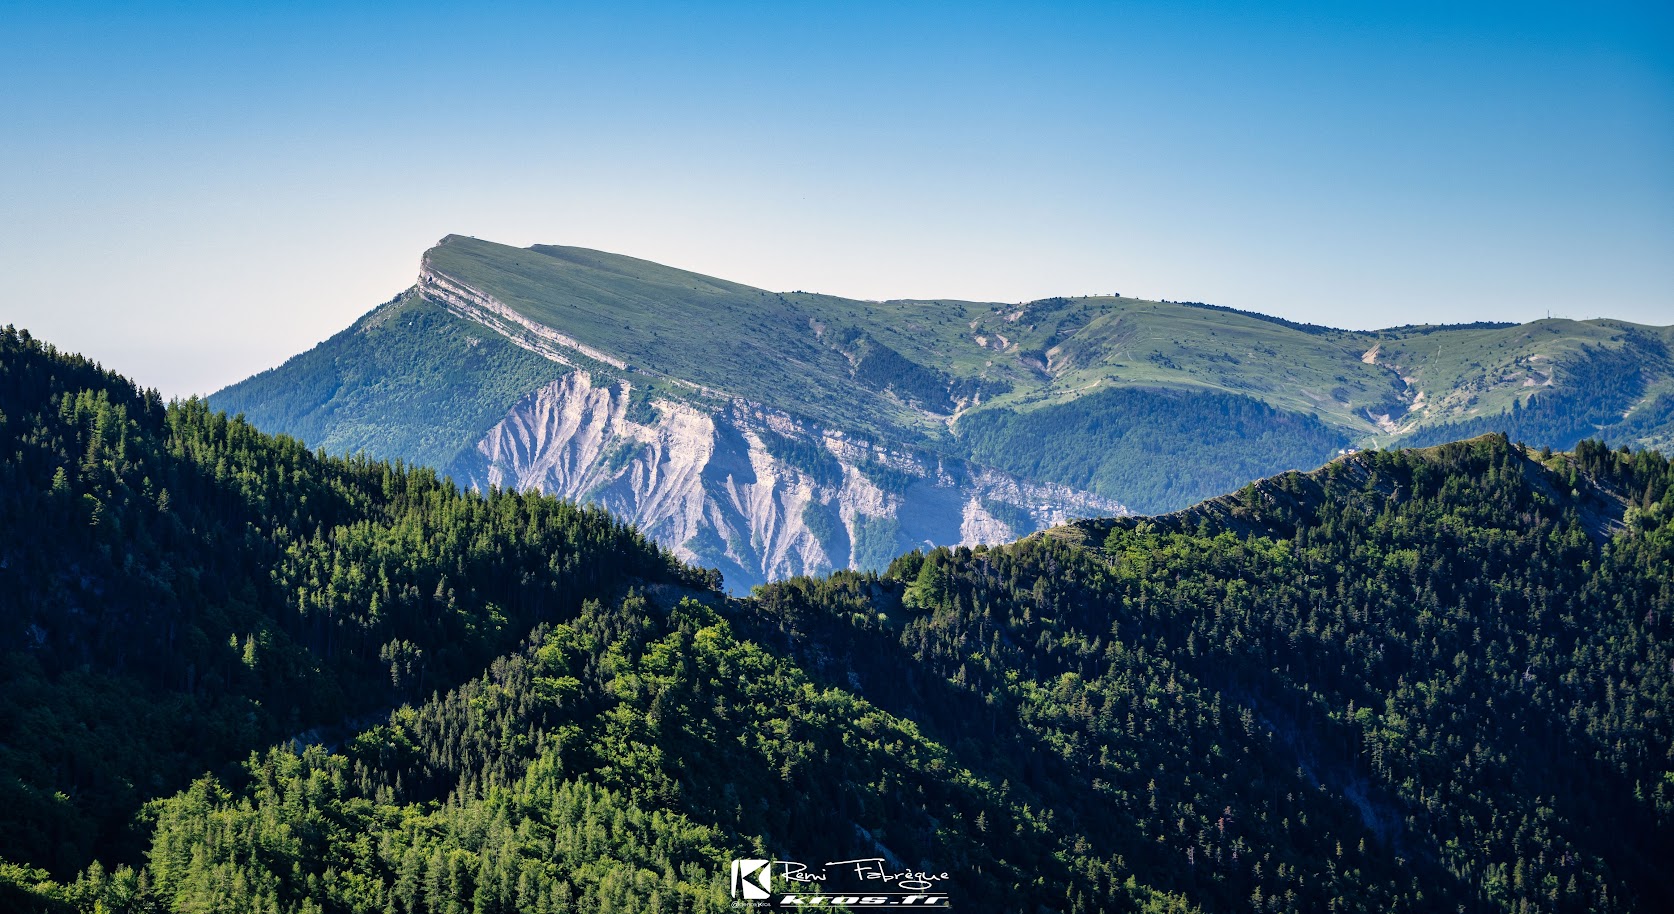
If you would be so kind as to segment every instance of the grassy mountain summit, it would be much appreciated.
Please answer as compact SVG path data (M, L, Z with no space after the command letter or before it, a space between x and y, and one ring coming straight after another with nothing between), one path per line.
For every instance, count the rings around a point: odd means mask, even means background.
M1608 320L1402 327L1370 332L1346 331L1206 305L1102 296L1048 299L1020 304L927 300L865 302L807 293L773 293L629 258L579 248L538 245L524 250L452 235L424 255L425 268L495 296L529 318L650 371L790 409L821 402L809 387L840 389L870 380L868 359L890 361L901 376L885 387L898 403L934 417L987 409L1035 409L1067 402L1105 386L1198 388L1252 396L1280 410L1314 414L1362 439L1395 439L1439 424L1501 413L1567 381L1586 362L1627 353L1644 374L1618 412L1623 416L1674 389L1667 347L1674 342L1674 327L1655 328ZM774 363L785 363L807 384L783 383ZM862 426L868 415L825 414ZM856 404L862 414L876 410L876 399Z
M1403 327L1349 332L1208 305L1101 296L1004 303L939 300L860 301L803 292L772 292L615 254L544 244L522 249L451 235L423 255L418 284L318 347L211 397L211 404L335 452L359 451L432 465L467 483L530 486L611 507L687 559L722 568L739 585L832 568L872 568L901 550L1012 539L1073 515L1170 511L1285 469L1314 467L1348 447L1436 443L1499 430L1527 443L1565 449L1590 436L1646 448L1674 444L1674 330L1607 320ZM919 530L902 519L935 517Z
M190 401L175 404L7 328L0 340L0 790L0 908L25 911L544 912L728 910L728 861L885 859L892 868L949 873L953 905L982 911L1658 911L1674 903L1657 867L1674 851L1674 465L1656 451L1611 450L1591 440L1564 454L1519 447L1499 434L1421 450L1358 452L1307 473L1285 473L1166 517L1079 520L1003 546L909 551L882 572L789 578L737 599L602 514L532 493L463 491L425 469L319 455Z
M527 319L560 332L627 365L627 374L668 392L743 398L856 431L915 441L946 434L945 417L954 406L946 388L952 379L925 365L920 337L949 323L963 306L947 302L862 302L804 293L773 293L626 257L583 249L545 245L519 249L451 235L424 255L423 275L448 279L493 297ZM440 298L449 295L442 283L420 281L420 291Z

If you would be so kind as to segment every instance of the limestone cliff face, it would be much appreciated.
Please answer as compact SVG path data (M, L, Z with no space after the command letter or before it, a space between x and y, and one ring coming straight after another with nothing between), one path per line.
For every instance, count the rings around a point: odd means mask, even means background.
M1006 542L1070 519L1128 513L1119 503L1060 486L1027 482L1000 472L937 456L888 450L735 398L711 409L666 399L634 402L630 383L576 370L525 397L449 470L462 484L532 489L602 505L690 561L721 569L734 590L788 576L847 567L879 567L900 552L921 546Z

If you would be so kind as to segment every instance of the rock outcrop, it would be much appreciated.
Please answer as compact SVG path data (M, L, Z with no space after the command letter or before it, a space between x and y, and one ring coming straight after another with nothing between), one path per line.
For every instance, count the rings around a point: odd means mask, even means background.
M673 399L635 398L630 380L596 377L579 368L524 398L449 470L462 484L532 489L602 505L692 562L721 569L735 591L768 580L847 567L875 569L902 551L921 546L1006 542L1074 518L1128 513L1119 503L1065 487L1024 481L1008 474L943 457L886 448L736 398L705 407Z

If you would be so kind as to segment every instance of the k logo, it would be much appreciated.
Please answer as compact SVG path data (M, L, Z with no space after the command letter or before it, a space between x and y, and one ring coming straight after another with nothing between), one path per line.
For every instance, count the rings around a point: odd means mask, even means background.
M741 859L732 861L731 880L732 897L750 900L761 900L771 898L771 874L772 864L770 860Z

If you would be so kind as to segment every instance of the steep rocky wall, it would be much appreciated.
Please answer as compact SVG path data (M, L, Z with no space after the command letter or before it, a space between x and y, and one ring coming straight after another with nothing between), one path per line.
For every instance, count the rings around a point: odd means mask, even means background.
M1059 486L1025 482L1007 474L935 456L888 450L740 400L710 411L672 400L656 400L631 412L629 382L601 379L579 369L525 397L449 470L462 484L533 489L604 506L693 562L722 569L730 586L738 590L766 580L845 567L875 567L897 553L919 546L1005 542L1073 518L1128 513L1119 503Z

